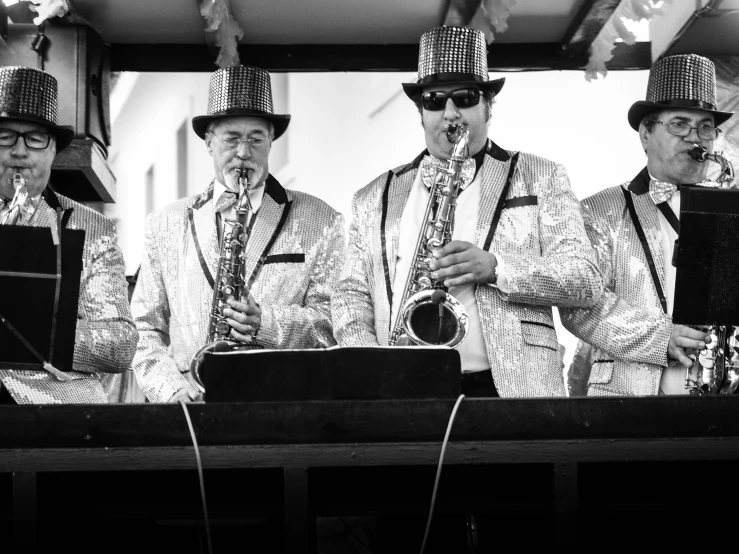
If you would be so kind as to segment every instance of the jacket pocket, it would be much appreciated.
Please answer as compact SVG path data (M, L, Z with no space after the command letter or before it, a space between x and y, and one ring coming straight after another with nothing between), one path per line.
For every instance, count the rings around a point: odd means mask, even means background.
M601 384L608 383L611 381L613 373L614 359L597 359L593 361L590 374L589 383L597 383Z
M521 320L521 328L524 341L529 345L540 346L554 351L559 353L559 345L557 340L555 328L547 323L525 320Z
M284 254L268 255L265 260L264 265L268 264L283 263L305 263L305 253L295 253L293 254Z

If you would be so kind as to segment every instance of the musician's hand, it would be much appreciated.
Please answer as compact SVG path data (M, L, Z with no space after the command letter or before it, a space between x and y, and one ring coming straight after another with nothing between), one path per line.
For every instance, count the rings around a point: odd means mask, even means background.
M681 364L686 367L692 367L694 362L689 357L685 349L692 349L700 351L705 348L706 344L711 342L711 337L704 331L699 331L683 325L674 325L668 345L668 358L675 359Z
M472 283L486 283L495 281L495 269L497 261L494 255L468 242L453 240L442 248L434 251L435 260L430 263L431 275L434 279L444 279L444 285L448 287Z
M252 342L254 336L257 332L261 324L261 310L256 303L252 296L250 295L247 303L239 302L232 298L227 301L231 308L224 308L223 314L227 319L228 324L232 327L231 337L235 340L246 343Z
M189 387L181 389L174 394L168 401L168 403L177 403L181 400L185 402L203 402L203 394L193 388Z

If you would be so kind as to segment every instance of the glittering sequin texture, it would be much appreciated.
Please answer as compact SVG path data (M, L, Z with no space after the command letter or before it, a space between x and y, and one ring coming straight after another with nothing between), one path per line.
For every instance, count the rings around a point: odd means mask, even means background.
M588 394L601 396L624 395L657 395L662 370L667 364L667 347L672 327L671 319L663 312L643 249L628 211L621 187L612 187L582 201L583 214L587 232L596 251L605 286L602 296L591 309L560 310L560 316L565 327L593 347L591 352L583 352L589 345L580 345L579 363L570 368L573 380L582 381L590 372ZM645 233L663 289L665 285L664 263L657 208L648 194L632 194L635 209Z
M117 390L120 386L120 374L130 368L138 337L129 308L123 256L117 245L117 235L114 224L98 212L57 194L62 209L73 209L67 229L85 229L85 235L76 338L73 362L74 371L67 373L73 381L61 382L47 372L16 371L0 371L0 379L18 403L105 403L117 396ZM34 206L35 210L29 220L22 219L21 224L40 227L49 227L48 205L42 197Z
M193 356L206 342L208 318L213 292L201 267L193 236L193 228L211 275L215 275L219 253L212 185L203 193L181 200L150 216L147 221L145 236L145 255L132 303L132 309L140 337L133 367L139 384L150 401L166 402L180 389L191 386L190 365ZM285 190L275 180L269 181L246 248L245 275L252 275L273 235L277 232L286 209L289 213L252 287L252 294L262 310L261 326L257 334L257 341L268 348L320 348L334 345L330 314L330 298L344 252L344 217L315 197L300 192Z
M590 306L600 297L602 282L594 253L586 236L577 200L571 190L566 172L562 166L534 155L521 153L507 198L535 197L535 201L514 203L512 208L504 208L489 250L504 259L510 291L507 295L490 284L477 285L475 294L482 325L487 353L497 388L502 396L564 396L564 387L558 354L558 343L553 323L551 306ZM419 157L416 162L394 170L390 179L384 173L354 196L347 258L331 304L336 337L341 345L388 345L390 330L390 297L403 291L388 291L395 275L400 220L418 169ZM483 247L510 168L511 154L489 142L482 173L476 245Z

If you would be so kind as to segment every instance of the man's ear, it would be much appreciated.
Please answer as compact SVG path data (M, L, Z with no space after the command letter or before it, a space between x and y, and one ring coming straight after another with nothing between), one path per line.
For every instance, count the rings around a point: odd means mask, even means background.
M644 124L640 123L639 127L639 131L638 131L642 148L646 153L649 139L650 132Z
M211 147L212 139L212 134L208 132L205 133L204 139L206 147L208 154L212 155L212 145Z

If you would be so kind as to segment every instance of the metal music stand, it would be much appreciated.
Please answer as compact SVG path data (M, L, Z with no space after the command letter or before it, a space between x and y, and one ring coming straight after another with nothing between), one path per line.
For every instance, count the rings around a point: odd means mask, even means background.
M441 399L456 399L461 391L461 366L459 352L445 347L336 347L324 350L254 350L224 353L210 353L205 355L201 372L204 385L206 402L269 402L323 400Z
M676 267L676 278L673 316L673 322L686 325L734 325L739 323L739 189L724 189L690 185L681 185L680 235L673 260Z
M0 368L7 369L44 371L44 361L61 371L72 371L80 280L85 231L62 229L59 242L55 244L49 227L0 226L0 327Z

